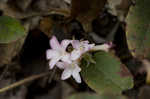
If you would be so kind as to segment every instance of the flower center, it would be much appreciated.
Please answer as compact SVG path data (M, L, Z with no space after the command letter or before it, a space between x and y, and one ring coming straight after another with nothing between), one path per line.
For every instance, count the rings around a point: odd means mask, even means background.
M68 53L66 51L62 50L59 51L60 56L64 56Z
M85 47L82 45L81 44L79 48L82 52L83 51Z
M78 63L75 61L73 61L70 67L70 68L75 69Z

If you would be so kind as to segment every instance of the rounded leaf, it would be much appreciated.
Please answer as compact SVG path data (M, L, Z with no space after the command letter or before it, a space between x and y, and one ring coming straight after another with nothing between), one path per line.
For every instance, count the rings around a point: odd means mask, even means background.
M19 21L15 19L8 16L0 16L0 43L8 43L13 42L17 40L23 36L25 35L25 30L23 26L21 25Z
M100 95L88 93L78 93L80 94L75 94L71 96L68 98L66 99L128 99L125 97L120 95L106 94Z
M129 89L133 87L133 80L131 75L127 68L122 64L121 63L117 58L110 54L105 52L98 52L94 55L93 59L95 60L96 64L91 64L88 66L86 66L86 64L83 59L82 65L82 69L81 73L85 81L89 86L91 88L97 92L97 93L101 94L105 92L113 92L115 94L119 94L123 91Z
M127 22L127 33L126 31L128 45L131 52L135 57L140 58L149 58L150 60L150 51L149 53L150 49L150 9L149 11L150 7L150 0L136 0L136 5L131 7L128 15L126 20Z

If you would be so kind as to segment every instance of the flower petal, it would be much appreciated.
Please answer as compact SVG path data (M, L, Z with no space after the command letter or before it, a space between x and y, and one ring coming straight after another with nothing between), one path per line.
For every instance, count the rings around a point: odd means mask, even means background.
M61 59L63 62L71 63L72 62L70 58L70 54L68 53L64 55L63 55Z
M79 49L80 45L80 41L78 40L72 40L72 44L73 48L78 49Z
M81 78L79 73L81 70L81 68L76 64L74 69L72 73L73 78L77 81L75 82L81 83Z
M72 74L73 78L75 79L77 83L81 83L81 78L79 72L76 72Z
M62 46L65 51L67 47L71 42L71 40L64 40L61 42L61 46Z
M89 49L93 48L95 45L96 44L90 44L88 45Z
M57 62L56 64L59 69L65 69L66 65L64 62Z
M84 52L86 52L92 49L95 45L96 44L85 44L83 45L84 47Z
M111 47L111 45L107 44L101 44L103 45L98 45L93 47L92 50L102 50L108 52Z
M89 41L87 40L85 41L81 41L81 44L89 44Z
M49 63L50 69L54 69L53 68L56 64L61 58L62 57L59 57L51 59Z
M46 52L46 59L50 59L55 57L58 56L59 53L58 52L54 50L48 49Z
M57 50L61 49L61 47L56 37L54 36L53 36L50 41L50 45L52 49Z
M66 68L63 72L61 76L61 79L64 80L69 79L67 78L71 77L72 71L70 69Z
M80 50L73 50L71 53L71 60L75 60L79 58L80 58L80 57L82 53Z
M80 72L81 70L81 69L78 65L78 61L75 66L74 72Z

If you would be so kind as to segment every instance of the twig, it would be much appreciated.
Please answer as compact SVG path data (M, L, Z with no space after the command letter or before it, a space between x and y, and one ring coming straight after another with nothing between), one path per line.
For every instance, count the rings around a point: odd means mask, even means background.
M4 92L17 87L28 82L35 80L42 77L46 76L50 74L50 72L45 72L47 73L42 73L37 75L33 75L24 79L14 83L5 87L0 89L0 93Z

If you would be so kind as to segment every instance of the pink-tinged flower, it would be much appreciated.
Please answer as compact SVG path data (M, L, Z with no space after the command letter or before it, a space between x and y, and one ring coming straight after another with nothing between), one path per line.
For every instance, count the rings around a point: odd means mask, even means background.
M54 35L50 41L50 45L52 49L48 49L46 52L46 58L50 60L49 63L50 69L52 69L59 60L61 60L65 62L71 63L70 56L70 54L66 52L67 45L68 46L71 42L70 40L63 40L60 45L56 37Z
M59 62L56 64L58 68L59 66L60 69L64 69L63 74L62 72L61 79L64 80L65 80L71 77L71 76L75 79L77 83L81 83L81 78L79 73L81 70L81 69L78 65L79 62L78 61L74 61L70 64L65 62Z
M97 45L92 48L91 50L96 51L100 50L108 52L110 48L112 48L113 45L111 41L110 43L105 43L101 45Z
M71 54L71 56L72 60L76 60L77 59L84 53L92 49L95 45L96 44L89 44L89 41L81 41L81 42L78 40L73 40L72 43L72 45L74 49Z

